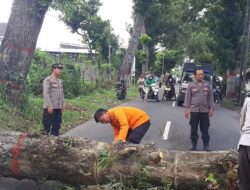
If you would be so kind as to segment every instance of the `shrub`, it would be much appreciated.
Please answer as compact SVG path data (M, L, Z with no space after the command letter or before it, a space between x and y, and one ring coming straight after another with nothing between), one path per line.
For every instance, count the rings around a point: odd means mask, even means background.
M80 95L81 84L84 82L81 79L80 69L79 65L67 64L64 66L62 77L64 88L64 96L67 98L72 98Z

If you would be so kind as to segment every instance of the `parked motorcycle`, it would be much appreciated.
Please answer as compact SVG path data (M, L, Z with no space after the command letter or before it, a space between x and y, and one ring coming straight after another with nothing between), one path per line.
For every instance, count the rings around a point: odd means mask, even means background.
M221 87L219 86L214 86L214 90L213 88L214 94L214 102L217 104L221 102L221 96L222 98L221 91Z
M146 99L152 99L157 101L158 103L159 101L159 88L158 83L154 83L150 85L148 91L149 89L148 98ZM140 97L143 99L144 99L146 92L146 88L144 87L142 96Z
M125 82L123 81L121 81L117 83L116 90L116 95L118 100L124 100L126 96L126 89Z
M163 100L165 96L166 101L169 100L171 100L173 97L176 101L176 98L175 89L173 85L166 85L164 89L164 91L162 99Z

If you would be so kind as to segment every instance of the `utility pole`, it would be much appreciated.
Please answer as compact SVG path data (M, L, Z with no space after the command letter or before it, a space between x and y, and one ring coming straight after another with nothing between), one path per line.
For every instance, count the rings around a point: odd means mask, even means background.
M246 74L246 68L248 60L248 54L249 42L250 26L250 22L249 5L249 0L246 0L246 11L244 21L243 37L243 41L241 49L241 54L240 69L239 84L238 91L237 102L238 104L242 104L243 100L243 98L241 95L241 90L245 90Z

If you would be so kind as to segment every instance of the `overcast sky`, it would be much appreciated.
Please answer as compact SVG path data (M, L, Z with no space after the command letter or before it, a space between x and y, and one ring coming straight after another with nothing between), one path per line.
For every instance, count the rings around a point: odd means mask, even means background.
M113 30L114 28L114 33L120 37L120 42L126 47L128 43L129 34L126 30L126 24L133 24L132 17L132 0L100 0L104 4L100 8L99 15L105 20L110 20ZM58 20L57 15L55 11L48 11L45 18L39 37L37 44L37 48L38 47L49 50L50 48L54 49L58 46L59 42L74 43L80 43L81 39L79 36L71 34L69 29L60 21ZM0 0L0 22L8 22L8 17L9 19L11 7L13 0Z

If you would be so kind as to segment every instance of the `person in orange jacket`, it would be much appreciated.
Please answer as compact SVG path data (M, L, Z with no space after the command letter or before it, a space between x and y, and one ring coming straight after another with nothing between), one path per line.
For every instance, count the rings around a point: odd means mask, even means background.
M149 128L150 124L150 119L147 113L137 108L131 107L117 107L107 110L101 108L96 111L94 117L94 118L97 123L99 122L103 124L108 123L110 123L113 129L114 133L114 142L119 141L127 142L135 144L139 144L141 141L143 137Z

